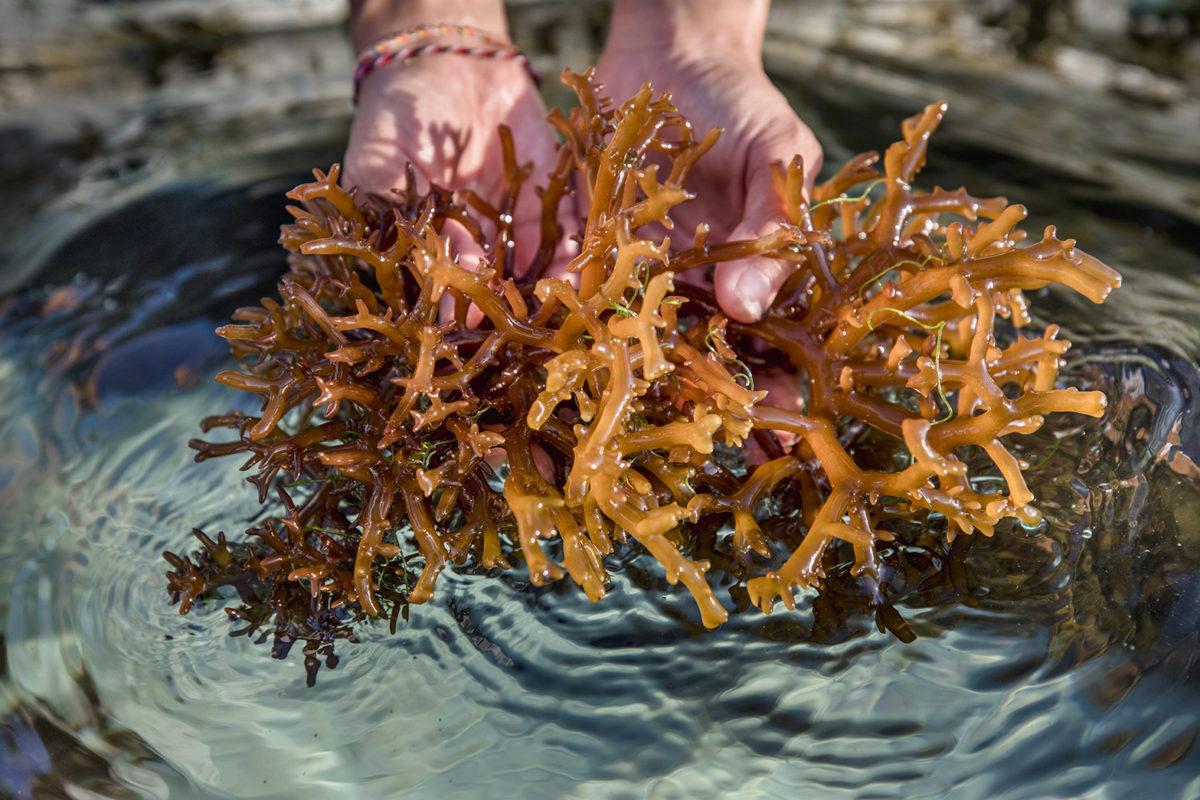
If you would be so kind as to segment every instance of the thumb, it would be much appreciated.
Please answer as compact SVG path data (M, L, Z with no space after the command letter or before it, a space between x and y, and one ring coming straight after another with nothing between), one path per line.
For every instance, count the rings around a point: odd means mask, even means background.
M774 300L777 293L795 267L790 263L757 255L717 264L714 276L714 287L717 301L725 313L737 321L749 323L759 319ZM775 187L769 163L764 158L762 167L749 176L743 221L730 233L732 241L753 239L776 231L786 218L784 204Z

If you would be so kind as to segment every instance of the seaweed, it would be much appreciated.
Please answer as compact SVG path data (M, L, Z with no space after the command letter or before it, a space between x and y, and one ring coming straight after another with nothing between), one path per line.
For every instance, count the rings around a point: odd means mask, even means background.
M609 558L620 547L639 547L659 561L667 581L687 587L707 628L729 618L707 574L714 566L731 579L733 597L770 612L777 601L793 610L800 590L815 592L814 609L866 609L901 638L912 637L889 598L888 575L907 574L911 583L950 573L959 537L992 534L1001 519L1037 524L1034 496L1005 438L1036 431L1050 413L1104 414L1104 394L1055 386L1066 342L1054 324L1031 336L1027 292L1060 283L1099 304L1120 282L1119 275L1047 227L1040 240L1023 247L1023 207L957 190L920 191L912 185L946 107L936 103L902 125L903 138L883 154L860 154L808 194L801 160L772 168L788 217L770 234L747 241L710 242L707 225L676 233L670 210L689 199L687 175L720 134L697 135L669 100L648 85L620 106L604 98L592 75L566 72L563 80L579 94L579 107L548 119L563 138L555 168L539 191L543 210L540 245L531 264L515 264L510 214L529 177L506 130L500 132L509 183L497 207L468 192L399 190L385 203L340 188L337 165L294 190L280 241L292 255L277 298L237 311L222 329L241 367L218 374L218 382L261 397L261 412L209 417L202 428L232 430L233 442L192 441L198 459L243 454L260 502L276 509L234 546L198 532L203 550L169 555L168 586L183 613L219 585L236 585L244 604L227 612L274 637L277 656L303 639L311 683L322 658L365 617L408 617L410 606L431 601L439 574L451 563L495 571L522 561L535 587L569 577L595 602L610 591ZM755 255L789 262L792 275L760 321L742 324L723 316L704 273L712 264ZM579 185L587 218L578 253L563 276L550 263L562 236L557 207ZM755 377L783 369L800 399L786 408L768 403ZM466 229L486 253L479 265L458 264L447 227ZM977 481L981 469L1003 480Z

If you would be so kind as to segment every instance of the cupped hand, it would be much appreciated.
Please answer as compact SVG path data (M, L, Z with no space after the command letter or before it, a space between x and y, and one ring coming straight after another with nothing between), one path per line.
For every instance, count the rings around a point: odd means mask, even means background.
M512 218L518 275L537 252L541 230L541 203L533 187L544 183L555 161L557 143L535 84L519 62L434 53L380 68L367 75L360 87L357 112L352 125L344 163L343 184L386 199L393 188L405 188L407 164L414 165L418 192L427 192L430 182L456 191L470 190L495 207L499 207L506 182L506 172L498 129L502 124L511 130L518 163L532 162L532 171L517 200ZM464 265L472 266L485 254L464 228L448 230L452 246ZM564 210L559 219L571 226L575 214ZM564 261L574 254L561 253Z
M797 153L803 160L808 188L822 165L822 150L811 130L802 122L759 65L758 54L730 61L710 54L678 54L666 50L629 52L609 47L597 68L598 77L607 87L607 94L619 102L632 95L648 80L658 92L669 92L678 110L690 120L699 137L715 126L725 129L714 148L698 161L685 186L696 198L675 208L671 216L688 237L697 223L709 222L711 241L749 239L772 232L785 218L783 202L774 185L771 169L773 161L787 165ZM757 320L772 301L790 272L790 265L771 259L757 257L717 264L714 279L715 294L724 312L743 323Z

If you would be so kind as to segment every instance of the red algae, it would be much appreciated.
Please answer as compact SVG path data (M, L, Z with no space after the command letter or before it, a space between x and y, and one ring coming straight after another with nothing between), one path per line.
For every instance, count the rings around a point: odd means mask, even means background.
M1059 283L1100 304L1120 282L1119 275L1047 227L1039 241L1023 247L1023 207L957 190L912 188L944 103L909 120L885 155L861 154L806 196L800 160L774 169L789 218L776 231L754 240L709 243L707 226L676 232L670 209L688 200L687 173L716 140L717 131L698 138L670 101L647 86L619 107L602 97L591 76L564 75L581 106L549 120L565 140L544 189L541 241L533 264L514 265L510 213L529 176L502 129L508 184L499 208L469 193L398 191L387 206L339 188L337 166L290 192L292 217L279 241L293 254L277 298L240 311L219 331L241 363L216 380L262 398L262 412L209 417L202 428L233 430L232 443L191 442L199 459L242 453L261 502L280 504L237 545L197 532L203 550L169 555L168 585L184 614L217 585L236 585L244 605L228 612L275 636L276 656L303 639L311 682L321 658L365 616L397 617L434 597L437 578L449 563L506 569L521 560L534 586L570 577L595 602L611 589L606 559L621 545L641 547L693 595L703 626L715 628L729 617L708 578L714 563L762 611L795 606L797 590L815 590L814 609L834 601L876 609L879 622L906 639L910 634L881 591L883 565L904 542L946 557L957 537L991 534L1006 517L1034 525L1040 517L1007 436L1034 432L1053 413L1104 414L1102 393L1055 387L1066 342L1054 325L1033 333L1026 292ZM787 261L795 270L760 322L742 325L722 315L710 288L680 275L753 254ZM571 281L551 276L550 257L559 243L558 206L575 184L585 187L586 224ZM754 381L767 369L786 369L803 399L802 409L770 406ZM488 254L474 271L458 265L444 229L449 223L465 226ZM761 510L768 501L787 510L788 524L763 525ZM968 462L1001 478L982 490ZM742 456L752 439L763 456L746 467ZM482 312L482 324L466 325L470 305ZM560 558L543 549L555 539Z

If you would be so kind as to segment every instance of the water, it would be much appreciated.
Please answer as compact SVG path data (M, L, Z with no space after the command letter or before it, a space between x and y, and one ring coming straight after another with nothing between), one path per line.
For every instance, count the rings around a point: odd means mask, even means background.
M1126 275L1126 286L1100 311L1064 295L1039 293L1034 306L1063 324L1076 344L1066 379L1109 392L1111 412L1104 421L1059 419L1027 444L1047 524L1031 532L1014 526L974 545L961 573L936 592L911 592L899 607L918 639L904 645L862 618L833 633L814 626L811 611L738 614L714 633L698 627L688 593L667 587L654 563L628 555L609 597L594 606L572 585L535 590L514 570L499 579L450 570L438 582L438 597L391 636L384 625L363 627L360 645L340 645L341 663L307 689L302 658L272 659L270 648L234 636L217 600L182 618L166 600L160 551L181 548L191 527L239 532L259 513L235 460L194 463L186 446L200 417L239 402L210 379L226 362L224 346L210 331L235 307L270 293L284 262L274 243L286 188L338 158L344 106L302 105L309 136L283 135L250 113L229 128L243 137L182 159L169 141L148 140L158 168L111 175L93 186L85 214L45 207L7 244L0 332L0 609L6 663L0 682L0 791L15 797L570 797L574 798L837 797L1075 798L1200 797L1200 666L1200 440L1200 265L1197 218L1173 201L1187 170L1131 193L1124 182L1162 152L1126 154L1125 168L1088 182L1077 177L1090 156L1074 147L1096 137L1081 130L1056 158L1035 135L1031 154L993 134L995 119L968 114L952 115L934 141L926 184L964 183L978 194L1003 193L1031 204L1037 226L1051 220ZM842 72L805 88L784 69L780 79L837 164L848 153L890 142L917 89L894 78L884 91ZM1116 126L1136 127L1137 110L1118 106Z

